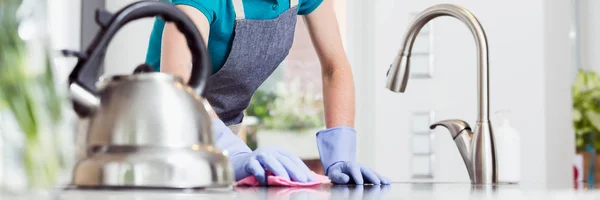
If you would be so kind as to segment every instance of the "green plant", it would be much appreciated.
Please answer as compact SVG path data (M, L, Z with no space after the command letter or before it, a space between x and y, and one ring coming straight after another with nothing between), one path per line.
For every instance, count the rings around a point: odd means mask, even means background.
M249 106L246 110L246 115L251 116L257 117L259 121L264 121L268 118L270 117L269 110L269 106L270 106L272 102L274 102L277 97L275 93L267 91L259 90L254 93Z
M24 134L26 142L23 157L23 163L28 180L28 184L32 187L45 187L50 186L56 181L58 170L61 164L61 160L56 147L57 139L54 135L56 126L61 119L61 99L58 94L55 87L50 56L45 38L26 38L35 42L29 43L23 39L24 35L20 35L20 28L25 19L29 19L27 26L39 26L29 16L19 16L18 12L23 10L22 0L1 0L0 5L0 50L0 110L7 109L13 115L20 130ZM22 34L32 34L33 29ZM35 34L44 35L40 31ZM31 3L27 6L37 6Z
M576 147L578 151L584 151L586 145L593 145L596 149L600 148L600 136L597 135L600 133L600 77L598 77L596 73L579 70L575 83L572 88L573 106L573 125L575 129L576 137Z
M252 97L249 107L246 109L245 114L248 118L250 117L254 117L258 120L259 124L253 124L245 129L247 132L246 139L246 143L250 149L255 150L258 145L256 138L256 133L257 129L261 128L260 123L265 121L271 117L269 113L269 107L271 103L277 98L276 94L267 91L259 90L254 93Z
M274 92L268 92L262 91L255 93L247 112L248 115L257 117L260 121L260 128L266 129L299 132L316 128L320 128L324 126L324 113L322 100L317 96L313 95L312 91L303 89L298 81L292 81L287 85L280 83Z

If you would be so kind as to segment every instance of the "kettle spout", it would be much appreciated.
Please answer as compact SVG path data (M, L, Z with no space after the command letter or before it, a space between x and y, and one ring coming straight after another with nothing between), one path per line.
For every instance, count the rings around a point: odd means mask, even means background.
M100 100L95 94L76 82L72 82L69 86L69 93L72 100L75 112L81 117L86 117L92 114L100 105Z
M471 159L472 161L472 153L471 142L473 133L467 122L460 120L445 120L432 124L429 129L434 129L438 126L442 126L448 129L454 140L466 166L469 175L472 181L474 173L472 164Z

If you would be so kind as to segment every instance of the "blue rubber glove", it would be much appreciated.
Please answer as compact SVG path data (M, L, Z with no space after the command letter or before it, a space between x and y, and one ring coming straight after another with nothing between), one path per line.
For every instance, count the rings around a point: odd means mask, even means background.
M317 143L319 152L325 173L331 180L334 184L349 184L353 183L358 184L391 184L390 180L376 173L367 167L355 162L356 158L356 130L350 127L340 126L321 131L317 133Z
M251 175L255 176L261 185L266 185L266 170L268 170L276 176L289 180L293 180L299 182L309 182L314 180L313 174L306 165L302 162L300 158L286 151L281 150L274 147L261 147L252 152L248 147L240 138L233 134L231 130L219 119L213 119L212 122L213 131L216 137L216 148L227 151L229 160L233 167L236 182Z

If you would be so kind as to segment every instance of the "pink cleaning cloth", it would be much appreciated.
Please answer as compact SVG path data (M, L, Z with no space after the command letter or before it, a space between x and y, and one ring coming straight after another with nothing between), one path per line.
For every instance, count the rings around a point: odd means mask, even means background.
M267 171L267 186L276 186L299 187L309 187L324 184L330 183L330 179L326 176L320 175L312 172L314 176L315 180L311 182L307 182L303 183L284 179L284 178L273 175L271 172ZM258 186L260 185L255 176L250 176L238 181L236 185L239 186Z

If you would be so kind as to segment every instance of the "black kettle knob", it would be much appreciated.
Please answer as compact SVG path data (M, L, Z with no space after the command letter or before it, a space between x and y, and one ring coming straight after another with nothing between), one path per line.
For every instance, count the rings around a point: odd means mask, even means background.
M154 70L150 65L144 64L143 64L139 65L139 66L135 68L134 73L135 74L143 73L154 72Z

